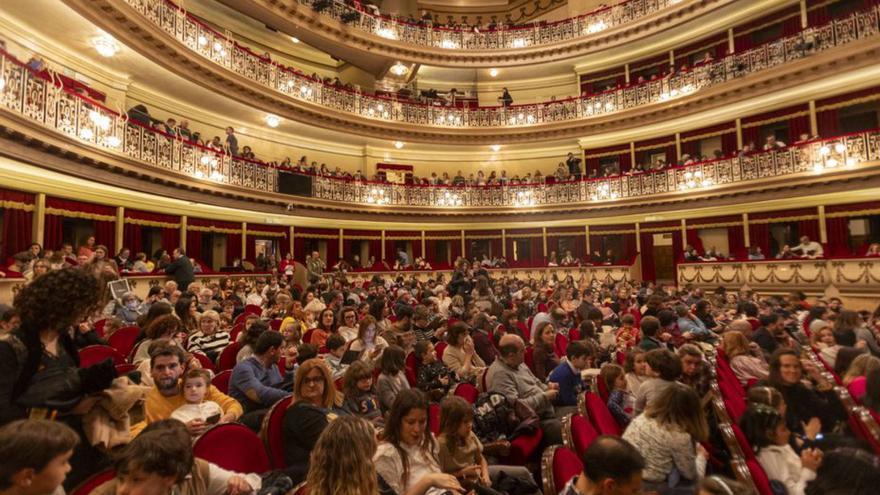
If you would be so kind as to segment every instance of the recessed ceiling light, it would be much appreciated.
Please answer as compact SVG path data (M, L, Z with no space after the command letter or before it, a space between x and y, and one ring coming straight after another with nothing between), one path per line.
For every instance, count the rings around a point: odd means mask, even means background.
M113 57L120 49L119 45L113 37L103 32L102 34L91 39L91 44L99 54L104 57Z
M275 115L270 114L265 117L265 121L268 126L272 128L277 128L281 121L281 118Z
M297 37L293 37L292 35L291 40L294 44L298 44L300 41Z
M393 74L397 76L403 76L409 72L409 68L401 62L397 62L388 70Z
M497 152L500 151L501 147L501 145L499 144L494 144L489 147L491 148L493 152Z
M401 149L404 147L404 143L401 141L395 141L394 143L394 147L397 149Z
M494 68L491 68L489 71L489 75L494 78L495 76L496 78L499 73L498 69Z

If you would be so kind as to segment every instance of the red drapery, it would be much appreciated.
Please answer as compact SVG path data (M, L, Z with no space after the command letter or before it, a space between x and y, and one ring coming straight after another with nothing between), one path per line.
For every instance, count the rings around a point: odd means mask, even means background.
M645 165L649 165L649 154L653 154L654 152L661 151L665 153L665 160L667 164L673 164L677 162L675 140L675 136L665 136L658 138L635 142L636 154L636 162ZM621 168L622 172L626 170ZM641 150L638 148L646 148Z
M817 112L817 124L819 135L827 137L839 134L839 124L838 109L829 109Z
M625 84L625 71L621 68L617 68L611 70L595 73L581 75L580 80L580 87L581 93L593 94L605 91L607 89L604 85L613 81L614 86Z
M819 238L819 234L818 221L815 219L811 219L807 220L798 220L798 232L799 236L808 236L812 240L817 242Z
M829 251L831 256L845 256L854 254L850 248L849 237L849 218L845 217L826 218L826 227ZM865 254L863 253L854 253L857 254Z
M125 223L123 229L123 247L130 249L132 252L132 257L143 249L142 225L137 224ZM152 256L152 253L147 253L148 258Z
M585 150L585 171L588 177L593 170L601 174L601 161L605 158L612 157L616 157L618 161L622 171L628 170L631 166L629 149L629 145L617 145L607 147ZM591 156L593 155L603 155L601 156ZM628 167L624 170L624 166Z
M546 262L546 258L543 251L543 240L541 236L533 237L530 239L531 243L531 256L530 261L532 266L543 266ZM549 250L547 254L549 255Z
M116 253L115 248L115 222L98 220L94 220L94 228L96 244L105 246L108 248L110 256L115 256Z
M45 215L44 236L44 244L47 248L54 249L59 249L64 242L63 235L63 226L62 228L63 217L56 215L49 215Z
M786 144L790 144L798 140L799 136L803 134L810 135L811 131L810 127L809 116L805 115L804 116L794 117L788 120L789 132L789 140L792 142Z
M754 36L757 31L761 31L774 25L780 25L779 35L784 36L794 34L800 30L799 6L796 5L779 11L776 11L745 24L734 28L735 35L734 42L736 52L741 52L747 50L756 46ZM768 39L763 39L762 42L768 42Z
M728 246L730 257L737 259L745 259L747 256L747 251L745 247L744 232L742 225L727 226Z
M695 249L697 253L701 254L705 253L705 249L703 245L702 239L699 237L699 233L697 229L687 229L687 243Z
M770 249L770 241L769 224L765 223L749 223L749 229L750 245L753 247L760 247L765 256L769 258L771 256Z
M643 232L640 235L640 239L642 279L647 281L648 280L656 280L653 250L653 233Z
M24 251L32 241L32 228L33 224L32 220L33 216L32 212L21 209L9 208L4 208L3 214L2 244L0 244L0 251L4 260L9 257L14 255L19 252Z
M256 224L247 224L248 233L245 259L253 261L256 257L255 250L257 239L269 239L275 242L278 250L278 254L282 257L286 256L290 251L290 245L288 236L289 232L289 228L285 226ZM282 236L261 234L263 232L270 232L276 234L283 234Z
M44 238L44 244L53 249L59 248L63 240L62 218L67 215L75 218L80 214L108 216L108 220L102 220L96 219L92 220L93 226L93 233L96 243L107 247L111 256L115 256L115 223L116 207L107 206L67 199L49 197L45 200L47 209L62 210L60 215L46 214L46 228ZM59 217L51 221L51 233L49 217L55 217Z
M170 252L179 247L180 241L180 216L162 214L130 209L126 209L125 214L126 222L123 229L123 242L124 246L130 249L135 253L142 249L143 230L144 226L129 220L138 220L163 224L171 224L175 226L163 226L159 227L161 235L161 248ZM149 258L154 253L146 253Z
M242 259L242 236L239 232L238 234L226 234L226 265L231 267L235 259Z
M187 230L186 235L186 253L188 257L201 260L202 252L201 248L202 232L194 230Z

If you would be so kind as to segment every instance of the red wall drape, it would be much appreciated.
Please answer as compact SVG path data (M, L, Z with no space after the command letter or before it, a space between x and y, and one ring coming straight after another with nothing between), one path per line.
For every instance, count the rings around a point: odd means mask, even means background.
M162 248L166 250L170 253L176 248L180 247L180 228L163 228L161 234L162 244Z
M697 229L687 229L687 244L691 245L697 252L697 253L701 255L705 253L705 249L703 245L702 239L699 237L699 233Z
M647 232L642 232L640 235L641 260L642 278L647 281L656 279L653 250L653 233Z
M810 127L809 116L800 116L789 119L788 123L789 127L789 137L790 143L785 144L790 144L796 141L801 134L805 134L810 135Z
M44 238L44 245L50 249L60 249L60 248L64 241L63 236L63 217L56 215L49 215L45 215Z
M186 235L186 253L188 257L201 260L202 254L201 246L202 236L202 232L194 230L187 230Z
M499 236L499 238L494 238L490 240L490 248L492 257L498 257L502 256L503 247L502 246L502 240Z
M123 247L130 249L132 252L132 257L143 249L142 226L138 224L125 223L123 227ZM148 257L153 255L151 253L147 253Z
M532 266L543 266L546 262L546 258L543 252L543 239L539 236L530 239L531 243L531 256L530 261ZM549 255L549 250L547 254Z
M771 257L770 248L770 239L769 224L765 223L749 223L749 229L750 245L754 247L760 247L766 257Z
M96 244L103 245L107 247L109 251L109 256L112 257L116 255L115 246L115 222L108 221L94 220L94 229Z
M839 133L839 124L838 109L830 109L817 112L817 124L819 135L824 137L828 137L836 135Z
M742 225L727 226L728 245L730 257L737 259L745 259L747 256L747 251L745 247L744 233Z
M846 217L834 217L832 218L826 218L826 227L828 242L828 246L831 256L846 256L854 254L850 248L848 218ZM865 253L854 253L858 255Z
M808 220L802 220L798 221L798 236L808 236L810 240L818 242L819 238L819 230L818 221L815 219Z
M22 209L9 208L3 209L3 219L2 240L0 240L0 252L3 260L20 252L25 250L32 241L33 213Z
M226 234L226 266L232 266L234 259L242 259L242 235L239 233L235 234Z

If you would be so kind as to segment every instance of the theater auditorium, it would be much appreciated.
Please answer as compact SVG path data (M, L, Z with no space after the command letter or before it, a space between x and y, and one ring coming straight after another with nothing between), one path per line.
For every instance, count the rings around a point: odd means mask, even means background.
M880 492L880 0L3 0L0 4L0 495L874 495Z

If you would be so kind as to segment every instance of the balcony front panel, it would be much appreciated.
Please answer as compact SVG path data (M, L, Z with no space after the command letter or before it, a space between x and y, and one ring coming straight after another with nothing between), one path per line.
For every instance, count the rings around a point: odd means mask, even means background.
M156 62L249 104L305 123L336 129L341 128L372 137L394 138L450 144L485 144L527 142L581 136L594 132L644 125L647 120L677 116L765 92L771 84L795 86L822 76L822 64L840 69L840 57L852 63L871 63L880 30L880 7L875 7L747 51L742 52L660 79L594 95L530 105L516 105L508 107L451 108L361 93L321 82L295 69L278 64L202 24L172 4L159 0L127 0L132 8L114 3L118 15L108 19L107 12L91 10L102 1L66 0L78 6L96 22ZM859 51L858 57L844 56L841 50ZM166 38L168 43L158 44L156 37Z

